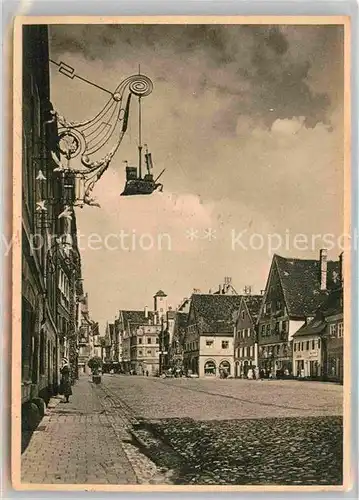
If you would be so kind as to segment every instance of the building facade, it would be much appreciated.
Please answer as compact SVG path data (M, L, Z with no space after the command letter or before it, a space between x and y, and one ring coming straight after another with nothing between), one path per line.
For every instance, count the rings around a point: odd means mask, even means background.
M72 382L77 378L79 315L78 299L81 294L81 261L77 242L75 213L70 218L62 216L67 201L64 178L55 171L56 165L50 154L58 150L58 135L57 124L51 113L53 109L50 99L48 33L47 25L29 25L23 27L23 55L22 164L22 250L21 367L21 386L23 409L23 425L32 427L37 418L29 420L28 415L34 413L39 400L48 401L51 396L57 394L60 378L60 368L64 357L70 363Z
M191 298L189 314L184 341L183 364L185 372L189 372L200 377L207 376L233 376L234 368L234 338L233 313L240 307L241 296L237 295L213 294L194 294Z
M293 376L301 378L316 378L320 377L324 374L323 357L323 348L322 335L326 327L325 321L320 317L316 317L308 323L303 325L293 336Z
M176 311L175 315L172 340L169 346L169 363L170 367L174 373L178 373L182 374L184 371L184 361L185 343L186 331L188 319L188 312Z
M257 326L257 321L263 297L262 295L244 295L241 300L239 308L235 313L234 348L235 377L247 377L248 369L258 366L258 349Z
M268 375L279 376L285 373L292 375L294 371L293 362L293 336L301 327L313 319L317 310L327 298L331 290L339 284L339 261L327 261L327 251L322 249L318 260L313 260L286 258L274 254L258 319L258 357L259 367Z
M313 378L319 378L339 382L343 382L344 374L344 333L343 310L343 286L341 282L339 287L331 291L326 300L318 309L315 316L310 322L299 329L293 337L293 365L295 370L294 374L298 377Z

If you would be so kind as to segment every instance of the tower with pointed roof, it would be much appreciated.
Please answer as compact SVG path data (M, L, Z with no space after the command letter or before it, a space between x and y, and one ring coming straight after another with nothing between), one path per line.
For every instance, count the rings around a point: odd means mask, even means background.
M161 290L159 290L154 296L154 312L156 316L159 321L166 315L167 311L167 295Z

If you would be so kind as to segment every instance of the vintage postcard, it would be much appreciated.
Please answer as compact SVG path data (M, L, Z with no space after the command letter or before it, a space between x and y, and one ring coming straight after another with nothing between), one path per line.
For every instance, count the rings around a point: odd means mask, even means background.
M343 17L251 17L21 18L15 21L14 52L14 203L13 236L8 249L13 254L12 475L14 488L24 490L314 490L344 489L350 485L349 443L350 325L350 21Z

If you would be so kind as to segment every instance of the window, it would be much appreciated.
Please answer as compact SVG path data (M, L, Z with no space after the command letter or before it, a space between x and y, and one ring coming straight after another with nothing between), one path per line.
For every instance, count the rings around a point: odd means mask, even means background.
M225 360L220 363L219 368L220 372L225 372L229 375L231 371L231 366L229 362Z
M330 324L329 327L329 333L331 337L335 337L336 335L337 329L337 325L335 324Z
M265 336L265 325L261 325L261 335L264 336Z
M152 353L152 352L149 348L147 351L148 356L149 355L153 354Z
M267 324L266 327L266 335L269 336L270 336L270 324Z
M293 349L294 347L294 353L297 349L297 343L294 343Z
M343 323L341 322L342 323L338 323L337 328L338 334L338 338L343 338Z
M249 327L247 330L247 335L249 338L251 334L251 330Z
M288 327L288 323L287 321L283 321L282 324L282 331L283 333L287 333L288 330L287 325Z
M279 355L280 351L280 345L277 345L276 348L276 354Z
M141 350L139 350L138 353L139 356L142 356L143 355L143 351Z
M312 340L312 350L316 349L315 348L315 340Z
M310 342L308 341L306 341L306 350L309 350L310 346Z
M228 349L229 347L229 341L222 341L222 349Z
M142 344L142 338L138 338L138 344Z
M244 309L241 313L241 316L243 320L245 317L245 312Z
M241 348L243 347L239 348L239 357L241 357L242 359L243 355L243 348Z
M301 350L304 351L304 342L301 342Z
M321 342L319 338L317 344L318 344L318 348L319 350L321 346Z
M214 345L214 341L212 340L206 340L206 347L213 347Z
M281 310L282 306L282 305L281 301L277 301L276 304L276 308L277 310Z
M204 366L204 372L206 376L212 376L216 374L216 365L214 361L209 360L209 361L206 362Z
M149 336L147 339L147 344L151 344L152 340Z
M159 344L159 337L156 337L156 344Z

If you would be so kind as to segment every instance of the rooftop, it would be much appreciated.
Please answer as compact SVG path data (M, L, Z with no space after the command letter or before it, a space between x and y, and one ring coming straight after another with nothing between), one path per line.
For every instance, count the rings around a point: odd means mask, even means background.
M331 290L338 287L340 283L340 266L339 261L327 261L327 290L320 290L320 264L319 260L313 260L290 258L285 258L278 255L274 255L273 260L277 267L282 285L285 299L289 314L292 316L311 316L327 298Z
M239 308L242 296L237 295L193 294L191 300L191 308L193 308L195 312L195 316L197 320L197 324L201 333L221 334L233 332L233 321L232 316L234 311Z

